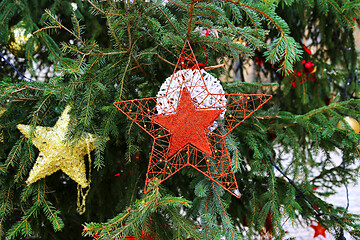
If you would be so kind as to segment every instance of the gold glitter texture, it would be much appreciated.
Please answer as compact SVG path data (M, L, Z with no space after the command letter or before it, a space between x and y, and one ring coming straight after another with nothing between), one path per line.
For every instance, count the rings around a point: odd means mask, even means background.
M2 128L0 124L0 143L3 142L4 142L4 138L3 133L1 129ZM0 106L0 118L1 116L6 110L6 108L2 106Z
M33 168L30 173L26 183L30 184L55 172L61 170L80 185L83 188L88 187L89 183L86 178L86 170L84 160L84 156L94 150L95 135L86 132L76 144L71 146L66 141L66 134L68 130L68 126L70 121L70 117L69 112L71 108L67 106L61 115L54 127L43 127L39 126L35 127L32 142L40 151L39 155ZM31 126L19 124L17 127L28 139L30 136L30 130Z
M25 23L21 20L19 23L11 27L9 31L9 40L7 44L7 49L17 57L19 57L24 58L25 56L26 46L28 42L33 36L29 29L27 29ZM38 52L40 46L38 41L34 41L32 48L34 49L34 53Z
M6 108L2 106L0 106L0 117L6 110Z

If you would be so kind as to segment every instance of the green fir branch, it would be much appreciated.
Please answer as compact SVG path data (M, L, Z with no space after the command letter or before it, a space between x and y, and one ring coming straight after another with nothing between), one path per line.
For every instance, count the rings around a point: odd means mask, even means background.
M29 222L31 217L36 217L37 213L38 215L38 210L39 210L37 206L32 206L31 208L26 211L21 219L16 224L11 227L7 233L7 238L12 239L13 239L20 235L20 234L26 237L27 237L31 236L32 232L32 229Z

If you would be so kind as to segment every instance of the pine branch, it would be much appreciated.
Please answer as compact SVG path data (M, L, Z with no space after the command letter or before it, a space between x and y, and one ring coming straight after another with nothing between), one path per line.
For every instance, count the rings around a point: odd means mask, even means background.
M44 200L42 206L43 206L43 210L48 219L51 223L55 231L60 231L64 226L64 224L62 220L58 215L61 213L55 209L49 201Z
M13 147L9 154L7 159L5 163L7 169L11 166L13 167L19 160L22 149L22 146L23 142L25 139L23 136L21 139L17 141L17 142Z
M13 201L12 203L13 191L13 185L11 184L7 186L7 189L4 185L0 193L0 198L2 201L2 203L0 209L0 215L1 219L0 222L3 222L8 214L11 212L13 205L12 207Z
M16 238L20 234L27 237L32 235L32 229L29 222L29 218L37 215L38 207L36 206L32 206L31 208L27 210L22 218L11 228L9 230L7 233L7 238L12 239Z
M169 222L178 223L175 227L183 229L185 231L181 231L181 237L187 237L191 236L197 239L201 239L196 231L197 231L193 224L185 218L179 214L180 207L190 207L190 202L180 197L164 196L160 194L158 186L159 182L156 179L152 186L153 190L147 194L140 200L138 200L124 211L112 219L103 224L93 223L87 223L84 227L84 233L87 237L96 234L105 238L105 239L122 238L132 235L138 237L145 232L152 232L148 227L155 223L156 219L154 215L160 212L169 217Z
M87 46L83 40L82 40L80 35L78 35L74 32L70 30L62 24L61 23L57 18L57 17L50 12L50 10L45 10L46 13L51 20L53 22L61 29L63 29L73 36L86 48L87 48ZM79 25L75 25L76 29L80 29L80 27ZM78 24L77 20L75 20L75 23Z
M22 161L19 163L17 171L17 174L15 175L14 182L19 182L17 181L23 180L23 176L28 173L28 172L30 168L30 163L33 163L35 154L32 147L28 141L27 144L27 151L23 154L26 156L22 156L21 159Z
M236 231L237 232L233 227L230 217L229 217L225 208L222 200L214 185L214 183L212 183L212 188L215 198L216 201L214 202L218 205L219 209L223 212L220 215L223 222L223 225L225 229L225 235L229 235L227 233L229 230L230 232L231 239L236 240L234 239L238 239L235 235ZM228 240L228 237L227 238Z
M171 14L166 9L159 5L156 6L156 7L163 15L169 23L177 33L180 37L181 35L179 31L171 19L175 19L173 20L177 19Z

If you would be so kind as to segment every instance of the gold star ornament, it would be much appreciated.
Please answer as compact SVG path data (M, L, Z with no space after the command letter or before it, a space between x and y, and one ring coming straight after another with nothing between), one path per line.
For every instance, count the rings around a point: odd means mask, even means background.
M96 137L92 134L88 133L84 133L81 139L76 142L76 144L72 145L66 141L66 135L68 131L68 127L70 120L69 112L71 107L67 106L61 115L54 127L46 127L38 126L34 129L32 141L34 145L38 148L40 152L35 164L30 173L26 182L28 185L57 171L61 170L80 185L83 189L89 186L89 182L86 178L86 171L84 159L84 156L94 150ZM31 126L19 124L17 127L28 139L31 133Z

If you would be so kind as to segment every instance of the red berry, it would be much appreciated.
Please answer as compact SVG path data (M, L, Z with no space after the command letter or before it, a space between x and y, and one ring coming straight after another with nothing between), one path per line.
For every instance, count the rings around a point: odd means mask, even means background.
M314 64L312 62L308 61L309 62L306 62L304 66L305 66L306 69L308 69L312 68Z
M263 60L257 57L256 57L255 61L256 59L256 64L262 66L263 66Z

